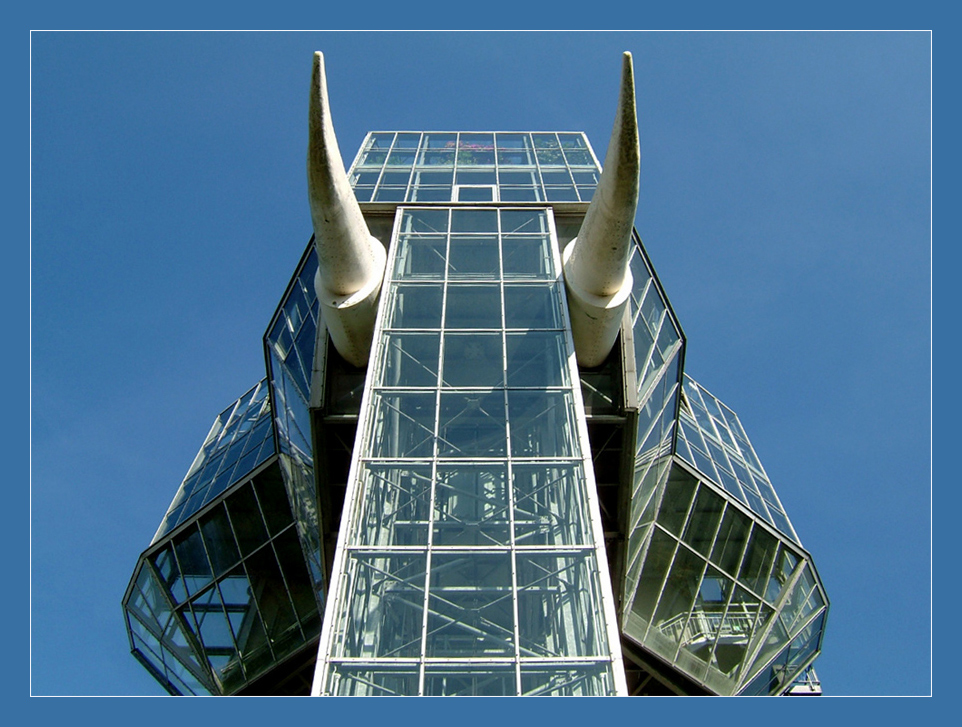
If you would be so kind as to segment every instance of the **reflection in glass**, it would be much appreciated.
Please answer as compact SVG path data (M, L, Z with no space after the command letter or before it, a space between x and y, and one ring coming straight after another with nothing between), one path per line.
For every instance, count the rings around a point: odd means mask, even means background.
M501 305L500 290L497 285L463 285L463 286L448 286L445 316L445 329L501 329Z
M505 300L505 326L510 329L514 328L527 329L533 328L550 329L562 328L561 315L558 299L554 286L534 285L506 285L504 290Z
M381 385L393 387L434 387L437 383L437 363L441 336L437 333L409 333L393 332L385 334L383 346L381 367L382 371Z
M500 333L484 334L465 334L447 333L444 338L444 361L442 385L446 387L499 387L503 385L503 371L502 342Z

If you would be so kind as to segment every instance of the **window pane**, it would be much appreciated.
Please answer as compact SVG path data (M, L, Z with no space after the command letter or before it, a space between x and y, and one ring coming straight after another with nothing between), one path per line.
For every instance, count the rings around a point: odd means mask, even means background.
M481 657L514 656L514 617L513 613L511 556L509 552L483 553L474 552L462 553L435 553L432 560L426 651L428 657L456 656L464 658Z
M397 285L394 292L395 297L389 313L388 327L399 328L440 328L442 290L440 286L426 285Z
M555 287L538 285L505 285L505 319L506 327L527 329L531 328L554 329L561 328L561 311Z
M492 209L454 209L452 213L451 232L498 232L497 211Z
M445 333L444 342L444 364L442 385L446 387L482 387L487 388L503 386L503 367L501 334L449 334Z
M538 456L542 457L567 456L579 456L579 450L573 413L573 404L569 392L519 391L508 392L511 429L511 451L514 456Z
M371 456L384 458L405 457L430 457L433 452L433 440L435 405L435 395L431 393L396 393L378 392L374 398L374 409L369 437Z
M509 543L509 521L507 501L506 465L459 465L455 467L438 467L436 484L433 543L437 545L461 545L466 546L503 545Z
M384 334L382 368L381 386L414 387L433 387L437 385L440 333L412 333L390 332Z
M371 546L397 546L422 545L427 542L427 526L430 503L431 479L431 466L384 465L375 463L366 463L363 474L364 492L362 509L358 517L355 536L357 544Z
M562 386L568 383L567 369L566 342L563 333L534 331L507 335L507 377L508 387L527 387Z
M448 286L445 319L445 329L477 329L484 328L501 329L501 308L500 291L498 285Z
M489 393L466 394L454 393L442 393L440 401L438 455L444 457L503 456L506 450L505 416L503 392L496 391Z
M505 235L502 242L503 256L503 268L505 277L546 278L554 278L553 265L549 244L549 237L543 236Z
M452 236L450 245L449 260L449 275L453 278L485 278L491 280L497 280L500 275L498 239L496 235L476 235L472 236Z
M578 466L565 464L547 465L543 464L531 465L516 464L513 468L513 491L515 503L515 538L518 545L570 546L589 543L588 528L589 520L584 501L584 483Z

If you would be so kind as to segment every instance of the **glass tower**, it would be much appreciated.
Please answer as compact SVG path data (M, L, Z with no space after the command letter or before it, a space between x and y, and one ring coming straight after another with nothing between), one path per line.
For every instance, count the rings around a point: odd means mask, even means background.
M636 232L630 231L630 290L614 346L600 366L578 365L562 253L580 231L603 171L584 134L565 132L403 132L369 133L346 176L367 229L386 254L368 363L352 365L333 344L316 286L320 258L312 237L263 338L268 375L217 417L150 545L140 556L122 603L133 654L171 694L462 695L768 694L820 692L811 664L819 653L829 604L823 586L736 414L684 371L685 337Z

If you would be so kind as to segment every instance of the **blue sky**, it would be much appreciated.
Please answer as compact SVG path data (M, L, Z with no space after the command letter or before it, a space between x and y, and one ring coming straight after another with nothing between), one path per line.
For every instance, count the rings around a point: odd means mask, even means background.
M312 51L325 51L333 116L346 165L366 132L373 129L584 130L603 160L616 102L621 51L634 55L643 161L637 227L688 338L687 371L739 414L803 542L813 555L832 602L823 653L816 665L826 693L838 695L917 695L930 693L930 36L926 33L35 33L32 37L32 240L31 692L36 695L149 695L163 692L129 654L119 604L138 555L147 544L216 414L264 375L262 334L311 233L305 183L307 101Z

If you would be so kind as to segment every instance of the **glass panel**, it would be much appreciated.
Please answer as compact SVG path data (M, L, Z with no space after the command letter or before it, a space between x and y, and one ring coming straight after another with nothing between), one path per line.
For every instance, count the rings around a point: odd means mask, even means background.
M498 220L497 211L493 209L454 209L452 213L451 231L456 233L461 232L473 233L478 232L490 232L494 233L498 231Z
M415 158L415 151L396 149L390 153L387 161L387 165L396 167L407 166L409 167L414 164Z
M593 570L588 566L589 552L578 554L540 554L524 551L517 554L519 640L522 655L550 657L603 655L602 646L605 642L603 617L594 606L596 599L596 585Z
M409 278L432 279L442 279L444 275L446 238L442 236L404 236L399 241L399 249L395 259L394 276L399 279ZM450 197L449 191L445 199Z
M456 183L459 185L495 185L497 181L496 178L496 173L494 169L484 170L480 170L473 168L467 168L469 169L459 170L456 176Z
M753 531L747 547L739 576L739 581L751 590L757 593L763 593L778 545L778 541L771 535L756 526Z
M502 202L530 202L543 201L543 196L538 189L525 187L505 187L503 186L499 188L499 197Z
M313 623L315 633L320 628L320 615L301 546L295 528L290 528L274 540L274 546L295 612L302 625ZM309 638L313 633L305 633Z
M437 171L433 170L429 171L416 170L414 179L416 184L421 185L435 185L450 186L453 182L454 176L452 171Z
M500 149L524 149L530 147L530 142L527 134L521 133L499 133L496 135L497 141L497 147Z
M425 668L424 694L428 696L494 696L515 695L517 691L515 670L513 666L478 664L453 667L433 665Z
M680 647L704 662L709 664L716 640L723 631L722 624L725 608L734 583L715 569L709 566L700 585L691 614L684 627L680 641ZM724 638L728 636L727 631Z
M421 152L419 159L419 164L432 167L453 167L455 159L454 150L442 150L426 149Z
M386 665L375 667L350 664L336 664L331 667L328 689L331 694L342 696L401 696L417 694L420 671L418 664L396 666Z
M568 384L567 347L564 335L560 333L530 331L522 334L510 334L506 335L507 353L507 378L508 386L523 387L563 386Z
M446 387L483 387L488 388L502 386L504 377L503 370L502 341L500 333L482 334L458 334L446 333L444 339L444 363L442 385Z
M431 187L419 187L408 192L408 200L420 202L447 202L452 200L452 188L449 186L433 186Z
M798 557L788 549L783 546L779 550L768 586L766 594L766 599L771 603L775 603L781 595L783 588L788 582L798 562Z
M590 543L588 532L588 515L583 492L584 484L580 469L576 465L554 464L523 465L517 464L513 466L513 491L515 503L515 540L518 545L539 545L570 546Z
M395 135L394 132L379 132L370 134L368 142L368 149L375 149L388 150L391 146Z
M509 552L489 553L436 553L432 558L429 609L425 655L429 657L443 657L514 656L514 623L512 591L511 556Z
M153 556L152 560L168 592L175 603L183 602L186 598L186 589L180 575L180 570L174 557L172 549L169 545Z
M195 632L199 637L208 656L225 655L232 654L235 650L231 630L223 608L219 593L216 588L211 588L203 594L197 597L191 604L191 609L196 627Z
M250 484L245 484L228 498L226 503L232 525L243 556L247 555L267 541L268 535Z
M503 268L505 278L519 277L532 278L553 278L554 274L548 236L534 236L506 235L502 240L503 254Z
M445 316L445 329L477 329L482 328L501 329L501 306L500 291L498 285L462 285L448 287Z
M443 149L448 148L453 149L456 143L456 133L430 133L424 135L425 140L424 147L432 149Z
M673 467L670 473L668 482L665 488L657 518L658 523L668 531L677 536L681 534L697 483L695 479L678 467Z
M719 671L733 677L742 664L755 629L755 625L760 606L759 600L736 584L732 598L724 618L719 627L719 636L713 655L714 665Z
M439 355L440 333L398 333L384 333L381 366L382 370L381 385L393 387L433 387L437 385L437 364Z
M646 622L650 621L676 546L676 541L656 526L653 530L651 540L645 558L631 612ZM631 634L638 639L644 638L644 634Z
M254 603L251 585L243 566L238 566L217 584L219 588L238 648L243 656L250 657L265 649L267 642L263 626Z
M348 590L340 602L343 615L337 620L344 623L345 632L342 639L337 640L337 655L344 657L416 657L420 654L423 613L425 574L425 554L400 554L386 555L351 552L348 564L349 573L345 583Z
M455 467L438 467L434 505L434 527L433 544L438 545L503 545L509 542L509 519L507 502L506 469L505 465L459 465Z
M213 567L214 575L218 576L236 564L240 558L236 543L223 505L219 505L200 519L200 527Z
M300 644L302 640L292 605L273 548L268 546L257 551L245 561L254 595L274 653L278 657Z
M397 285L393 291L394 297L389 316L388 327L413 329L418 328L440 328L442 287L433 285Z
M522 664L521 670L522 692L523 696L595 696L611 694L613 692L611 668L607 663L581 665L576 667L563 667L531 665Z
M448 211L443 209L414 209L406 212L402 219L401 233L446 233L448 228Z
M729 505L724 516L711 555L711 561L725 572L732 575L736 575L751 523L749 518Z
M357 544L371 546L397 546L420 545L427 543L427 526L431 495L431 466L409 466L368 463L364 469L364 505L359 517L355 536Z
M394 147L404 149L415 149L418 147L421 135L420 133L398 133L395 142Z
M689 613L693 606L707 564L694 553L683 546L679 546L655 613L653 624L661 635L673 645L669 651L661 639L652 643L656 650L669 659L674 659L674 646L682 644Z
M505 324L507 328L530 329L528 328L557 329L563 327L556 286L534 285L514 285L506 284L504 289L505 301Z
M714 540L715 531L719 523L724 503L722 499L705 486L701 486L699 490L685 529L684 540L697 551L704 556L708 556Z
M494 201L495 188L492 186L462 186L458 188L457 200L463 202L473 202Z
M435 393L392 393L382 392L374 396L369 443L371 456L385 458L408 457L430 457L433 453L434 422L435 416Z
M254 478L253 483L270 535L275 535L281 531L293 522L293 517L282 477L279 468L272 466Z
M173 542L180 568L189 594L196 593L209 583L212 577L211 568L207 558L202 538L196 524L189 525L186 531L175 538Z
M569 392L520 391L508 391L511 432L511 450L513 456L563 457L579 455L575 424L572 415L573 407Z
M499 277L499 252L497 235L478 235L474 236L452 236L450 243L449 260L449 275L452 279L465 278L482 278L496 281Z
M438 449L438 455L444 457L503 456L506 450L505 413L503 392L497 391L489 393L463 394L459 393L442 393L440 403Z
M524 233L547 234L549 230L545 213L539 210L511 209L502 209L500 213L502 229L505 234Z

